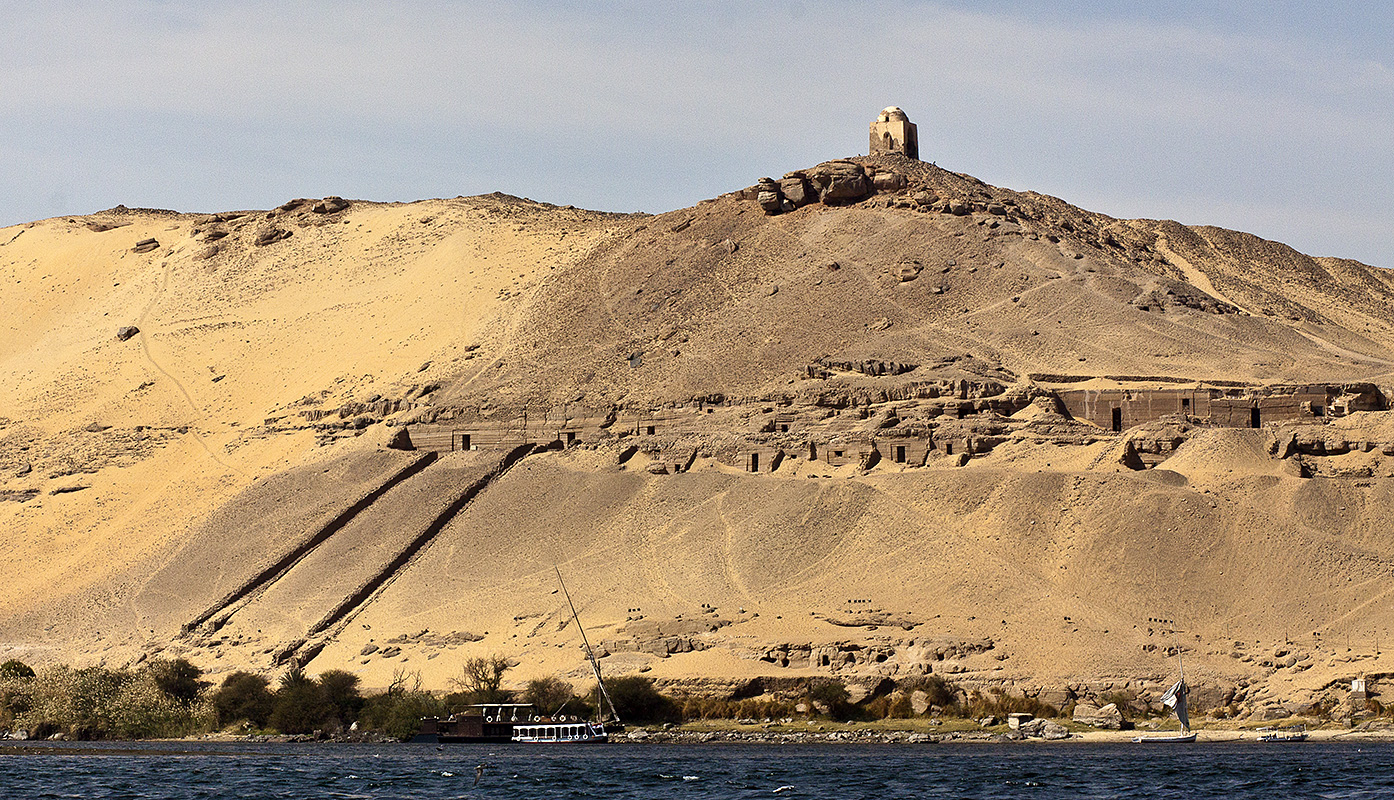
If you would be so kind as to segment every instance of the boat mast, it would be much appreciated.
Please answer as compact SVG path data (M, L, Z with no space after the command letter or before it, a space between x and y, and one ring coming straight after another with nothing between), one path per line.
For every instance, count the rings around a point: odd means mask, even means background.
M1178 638L1177 643L1178 666L1180 690L1177 706L1178 718L1182 725L1182 734L1189 731L1187 702L1188 688L1184 679L1184 667L1182 656L1183 646Z
M602 680L599 664L589 643L572 600L562 578L558 567L554 566L558 579L581 635L588 659L591 665L597 684L598 694L603 697L605 703L609 708L610 716L614 721L619 722L619 718ZM598 714L603 714L600 704L598 697L597 708Z

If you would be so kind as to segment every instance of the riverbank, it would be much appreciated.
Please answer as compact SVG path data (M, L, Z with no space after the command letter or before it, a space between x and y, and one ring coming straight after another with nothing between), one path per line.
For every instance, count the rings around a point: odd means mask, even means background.
M901 726L886 722L837 724L828 722L801 724L762 723L753 725L726 722L698 723L674 727L636 728L618 736L616 741L686 744L754 743L797 744L807 743L898 744L1048 742L1098 743L1131 742L1134 737L1161 735L1175 732L1159 729L1101 730L1061 721L1048 721L1060 732L1053 736L1030 735L1004 725L982 728L969 721L951 721L935 727L916 720L903 720ZM1394 741L1394 720L1375 720L1353 727L1330 725L1321 728L1308 722L1308 741ZM1196 730L1198 742L1258 741L1258 726L1214 726ZM1281 724L1302 724L1299 719Z

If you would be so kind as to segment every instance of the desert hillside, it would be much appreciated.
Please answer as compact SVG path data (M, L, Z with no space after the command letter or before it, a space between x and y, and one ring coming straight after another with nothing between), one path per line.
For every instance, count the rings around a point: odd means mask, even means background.
M1244 233L1165 221L1113 219L1052 197L998 187L900 155L832 161L659 216L606 214L498 195L399 204L299 199L274 210L195 214L124 208L0 229L0 630L0 659L124 663L179 653L210 670L348 667L380 687L404 669L442 687L469 654L503 653L519 661L514 675L584 674L580 642L555 579L560 569L610 673L639 672L713 692L761 678L834 674L864 682L929 673L1062 703L1124 686L1154 693L1182 648L1204 702L1271 716L1338 695L1353 676L1394 672L1380 648L1394 626L1385 598L1394 568L1394 418L1394 273L1349 260L1311 257Z

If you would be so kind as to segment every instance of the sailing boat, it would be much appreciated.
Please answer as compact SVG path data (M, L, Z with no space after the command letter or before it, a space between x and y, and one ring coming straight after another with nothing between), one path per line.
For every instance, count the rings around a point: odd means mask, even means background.
M1188 689L1184 679L1184 667L1181 660L1181 649L1178 645L1178 667L1180 675L1178 681L1170 687L1161 699L1162 704L1174 710L1181 725L1180 734L1155 736L1137 736L1131 741L1139 743L1181 743L1194 742L1198 736L1189 727L1189 719L1187 703Z
M542 743L596 743L608 741L610 732L624 730L604 684L599 665L558 568L556 573L582 639L597 685L596 708L596 719L587 721L571 716L564 715L550 719L535 719L523 724L515 724L512 729L514 742Z

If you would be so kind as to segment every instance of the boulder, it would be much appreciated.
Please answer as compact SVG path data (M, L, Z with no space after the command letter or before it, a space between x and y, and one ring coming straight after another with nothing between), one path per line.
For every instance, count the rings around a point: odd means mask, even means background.
M919 191L912 195L912 200L918 205L923 207L932 205L939 200L938 196L928 191Z
M910 698L912 711L917 715L922 715L929 711L930 707L929 697L927 693L921 690L916 690L911 693Z
M350 206L349 202L337 196L330 196L314 204L311 209L312 213L323 214L330 214L337 213L346 209Z
M954 199L949 201L946 207L949 214L957 216L963 216L971 213L972 208L971 204L961 199Z
M1022 735L1028 737L1041 737L1048 721L1043 719L1033 719L1021 721L1014 725L1012 724L1014 717L1009 716L1009 726Z
M384 446L388 449L407 451L412 451L416 450L410 436L409 430L406 426L402 426L394 433L390 437Z
M117 332L116 335L119 341L126 341L140 333L138 327L131 325L120 327Z
M1101 708L1085 703L1080 703L1075 706L1073 717L1074 722L1097 728L1120 730L1123 724L1123 717L1116 704L1110 703Z
M757 202L767 215L772 215L781 213L783 200L778 183L769 178L762 178L758 183Z
M292 235L291 231L274 227L270 227L261 231L254 240L254 245L259 246L263 246L284 240Z
M648 465L646 469L649 474L658 475L668 475L668 470L667 466L664 462L658 461L654 461Z
M1071 737L1069 730L1055 722L1046 720L1041 727L1038 735L1047 740L1060 740L1067 739Z
M1033 719L1033 715L1025 712L1008 713L1008 725L1011 730L1020 730L1022 726L1030 723Z
M882 171L876 173L872 178L872 183L877 191L891 192L903 189L908 185L908 181L905 175L899 173Z
M801 207L817 201L819 197L812 189L802 174L793 174L780 180L778 184L780 191L785 199L796 207Z
M147 238L137 242L132 249L132 252L139 253L145 253L153 251L160 247L160 243L155 238Z
M830 205L851 203L862 199L873 192L871 182L860 165L849 161L834 161L823 163L806 172L809 181L818 192L820 201Z

